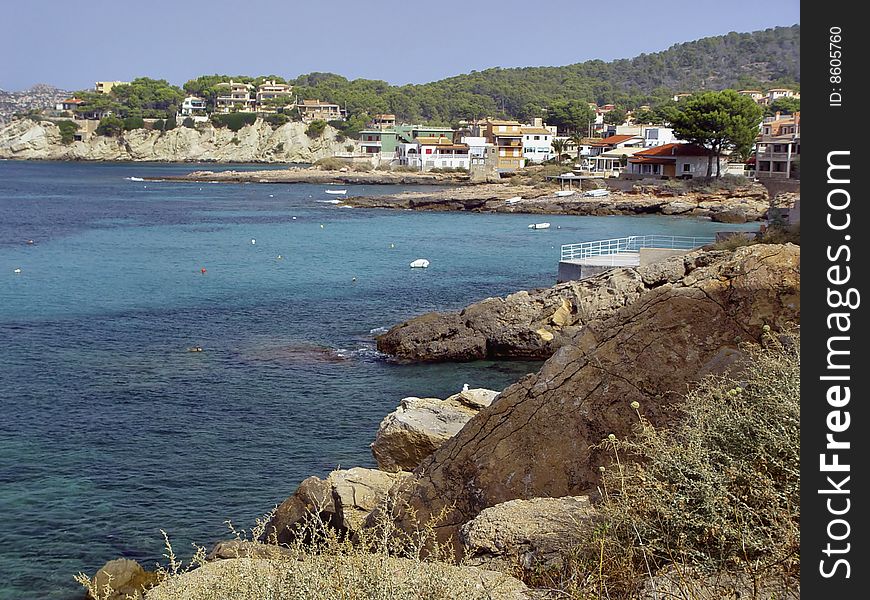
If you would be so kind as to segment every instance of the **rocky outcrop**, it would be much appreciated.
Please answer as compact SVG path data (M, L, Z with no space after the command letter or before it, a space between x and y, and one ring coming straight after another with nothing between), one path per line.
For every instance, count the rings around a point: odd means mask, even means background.
M287 123L273 130L270 125L261 120L236 132L207 124L196 129L180 126L165 132L141 129L126 132L120 137L90 136L85 140L63 145L58 127L50 121L36 121L21 119L0 127L0 158L40 160L167 161L266 162L312 162L344 150L349 141L337 141L335 129L328 126L320 137L312 139L305 133L306 125L299 122Z
M215 544L213 548L206 557L207 561L226 560L240 558L275 559L286 557L292 558L294 556L291 550L282 545L270 544L240 539L233 539L229 540L223 540Z
M277 508L265 528L261 541L288 544L306 534L305 527L308 519L315 517L328 526L342 532L351 533L358 530L369 513L377 507L394 485L406 477L409 473L388 473L380 470L357 467L350 469L332 471L325 480L314 476L304 480L293 494Z
M549 185L512 184L481 184L461 191L453 190L404 192L383 196L350 197L345 202L355 207L406 209L434 211L460 211L540 214L603 215L665 214L709 218L714 221L737 222L754 221L764 219L770 205L769 195L764 186L752 182L732 189L725 188L709 192L649 185L634 185L626 190L615 189L616 184L609 184L609 195L602 197L588 197L578 193L566 196L555 196L556 187Z
M529 375L502 392L497 401L474 417L462 430L421 463L412 476L391 493L398 509L397 526L407 531L446 510L439 532L443 539L458 542L459 527L490 506L516 499L585 494L599 483L599 467L611 459L599 442L611 433L622 438L630 433L638 418L630 403L639 401L643 415L656 427L674 419L673 402L694 382L707 373L722 372L739 357L739 341L759 339L765 324L775 328L800 320L800 247L789 245L749 245L700 267L695 256L695 267L676 283L664 283L604 319L588 322L579 334L549 359L537 374ZM666 281L669 265L658 272Z
M485 509L473 519L461 527L460 534L467 564L514 574L518 567L527 571L561 567L564 557L580 544L589 541L597 514L590 502L589 495L559 498L536 498L528 500L512 500Z
M487 298L455 313L429 313L395 326L377 338L377 349L402 361L467 361L498 358L544 360L574 336L584 324L594 319L607 318L621 308L634 302L648 291L666 284L682 285L681 281L697 269L722 256L724 252L695 252L643 267L614 269L592 278L559 284L551 288L518 292L503 298Z
M123 558L119 558L110 561L97 571L92 580L93 589L98 593L100 600L141 600L144 596L146 590L156 583L158 574L145 571L137 561ZM112 591L105 593L107 589Z
M381 470L393 472L400 471L411 471L445 441L456 434L480 409L490 405L499 392L478 388L463 391L446 399L409 397L402 400L400 406L382 420L375 440L371 445L372 452Z
M521 582L504 574L471 567L461 567L444 564L360 553L348 555L305 556L303 560L269 560L249 558L236 558L207 563L199 568L169 579L147 593L146 600L208 600L218 597L222 600L248 600L264 598L304 598L312 600L331 600L337 598L442 598L446 600L528 600L527 587Z

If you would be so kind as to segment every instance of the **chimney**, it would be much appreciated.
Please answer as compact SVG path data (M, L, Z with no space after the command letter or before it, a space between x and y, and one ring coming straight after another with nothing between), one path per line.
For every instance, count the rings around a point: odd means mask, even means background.
M780 116L781 116L781 112L780 111L776 111L775 114L775 120L779 120Z

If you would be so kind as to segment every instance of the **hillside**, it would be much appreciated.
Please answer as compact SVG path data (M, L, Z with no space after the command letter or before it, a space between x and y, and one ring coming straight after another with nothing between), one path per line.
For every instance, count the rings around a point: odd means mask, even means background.
M37 84L26 90L15 92L0 91L0 123L10 120L15 113L20 113L35 109L50 107L68 96L70 92L43 84Z
M300 97L319 98L339 103L351 114L363 112L394 112L400 120L450 123L460 119L500 114L525 120L538 115L554 101L581 99L601 104L612 103L628 108L648 103L655 104L668 98L675 92L734 87L769 87L774 84L798 86L800 79L800 25L747 33L734 33L675 45L664 51L610 62L595 60L557 67L494 68L420 85L392 86L383 81L359 79L351 81L332 73L312 73L300 76L293 82Z

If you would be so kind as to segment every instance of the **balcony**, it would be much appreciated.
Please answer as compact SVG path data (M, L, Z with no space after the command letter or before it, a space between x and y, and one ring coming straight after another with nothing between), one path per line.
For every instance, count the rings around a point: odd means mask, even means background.
M758 149L756 153L756 160L773 160L786 161L790 158L792 159L801 156L794 146L790 153L787 151L774 151L771 146L767 146L766 148Z

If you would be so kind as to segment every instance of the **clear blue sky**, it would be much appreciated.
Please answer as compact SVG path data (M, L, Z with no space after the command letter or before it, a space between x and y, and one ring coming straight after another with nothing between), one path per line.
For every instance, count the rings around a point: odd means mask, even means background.
M2 0L3 32L0 41L0 88L11 91L26 88L35 83L47 83L68 89L90 88L95 80L127 80L139 76L162 77L177 85L200 74L275 74L291 78L312 71L330 71L352 78L382 79L394 84L421 83L488 67L563 65L596 58L609 60L664 50L672 44L735 31L745 32L800 23L799 0L659 1L501 0L331 0L163 0L137 1L113 0L59 1Z

